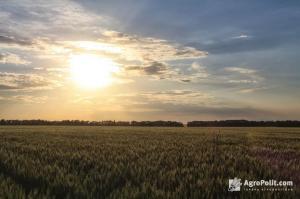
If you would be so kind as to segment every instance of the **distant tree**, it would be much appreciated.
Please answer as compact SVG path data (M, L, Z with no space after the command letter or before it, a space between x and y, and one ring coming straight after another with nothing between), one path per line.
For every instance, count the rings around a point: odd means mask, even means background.
M159 120L161 121L139 121L141 122L133 121L131 122L131 126L142 126L149 127L147 126L152 127L150 126L155 127L181 127L185 126L180 122L172 121L163 121Z
M218 121L192 121L187 123L187 126L190 127L300 127L300 121L289 121L291 120L283 121L257 121L239 120L222 120Z
M59 125L82 126L134 126L157 127L184 127L183 123L175 121L164 121L160 120L156 121L117 121L113 120L97 121L73 120L52 121L44 120L10 120L0 119L0 125ZM218 121L191 121L187 123L187 127L300 127L300 121L294 121L290 120L282 121L259 121L237 120L220 120Z

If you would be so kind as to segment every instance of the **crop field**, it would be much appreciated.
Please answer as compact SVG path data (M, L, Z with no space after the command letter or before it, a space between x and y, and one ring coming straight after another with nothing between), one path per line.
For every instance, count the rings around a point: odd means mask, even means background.
M159 198L163 199L190 198L295 198L299 197L300 171L300 128L190 128L126 127L106 127L40 126L0 126L0 198L122 198ZM259 190L242 190L238 192L228 192L228 180L234 177L251 180L293 180L293 190Z

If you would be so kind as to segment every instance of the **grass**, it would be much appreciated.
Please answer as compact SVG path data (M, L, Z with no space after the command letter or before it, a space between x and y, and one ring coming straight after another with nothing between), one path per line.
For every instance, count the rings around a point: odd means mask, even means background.
M300 128L175 128L111 127L33 126L0 126L0 198L143 198L168 198L172 199L181 198L232 198L236 197L249 198L295 198L299 195L300 173ZM235 177L251 180L271 179L280 180L293 180L294 184L293 191L254 191L228 192L228 179Z

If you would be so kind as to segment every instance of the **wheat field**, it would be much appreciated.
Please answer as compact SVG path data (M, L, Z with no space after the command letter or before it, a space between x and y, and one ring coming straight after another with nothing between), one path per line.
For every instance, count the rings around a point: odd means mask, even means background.
M296 198L299 193L297 186L300 182L300 128L184 128L130 127L104 127L40 126L0 126L0 198L144 198L168 198L172 199L181 198L231 198L235 197L250 198L283 198ZM235 177L251 180L271 179L284 180L292 180L294 184L292 191L250 191L244 190L232 193L228 191L228 180Z

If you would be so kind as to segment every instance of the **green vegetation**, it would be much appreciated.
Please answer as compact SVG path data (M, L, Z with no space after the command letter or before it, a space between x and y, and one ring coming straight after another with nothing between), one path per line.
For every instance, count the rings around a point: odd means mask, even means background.
M294 191L254 191L228 192L228 179L236 177L251 180L271 179L280 180L292 180L296 185L300 185L300 128L176 128L118 127L76 126L0 126L0 198L123 198L156 198L169 199L182 198L230 198L242 196L244 198L296 198L300 191L294 185Z

